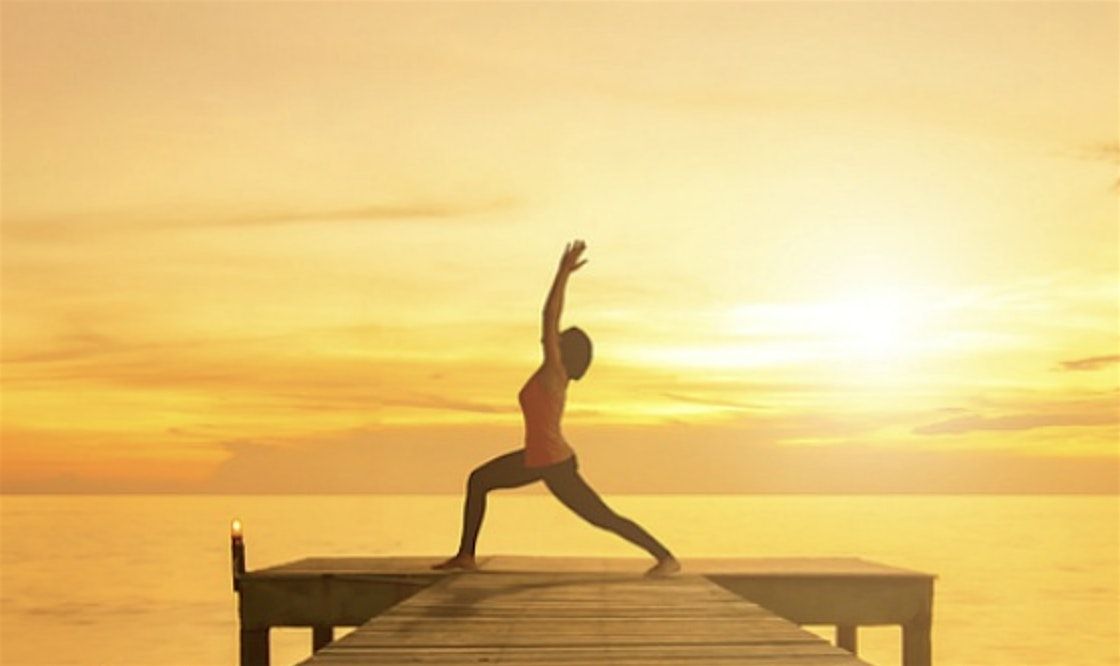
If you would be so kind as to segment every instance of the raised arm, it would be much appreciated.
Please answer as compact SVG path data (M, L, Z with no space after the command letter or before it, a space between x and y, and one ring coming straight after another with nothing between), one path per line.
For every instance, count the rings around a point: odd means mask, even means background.
M579 259L586 248L584 241L578 240L567 245L561 259L544 307L542 317L542 342L546 364L559 368L561 365L559 324L563 306L565 292L569 275L583 266L587 261Z

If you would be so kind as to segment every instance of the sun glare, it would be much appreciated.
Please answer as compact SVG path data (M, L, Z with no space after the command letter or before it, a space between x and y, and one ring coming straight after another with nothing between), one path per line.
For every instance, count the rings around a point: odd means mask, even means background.
M874 294L825 306L824 318L831 326L834 339L839 346L864 358L886 359L895 357L906 351L914 319L914 309L899 294Z
M874 289L829 300L775 304L753 304L741 306L730 313L730 330L751 340L751 344L756 350L753 355L780 362L821 361L853 359L883 361L893 360L918 351L924 309L917 291L909 292L899 289Z

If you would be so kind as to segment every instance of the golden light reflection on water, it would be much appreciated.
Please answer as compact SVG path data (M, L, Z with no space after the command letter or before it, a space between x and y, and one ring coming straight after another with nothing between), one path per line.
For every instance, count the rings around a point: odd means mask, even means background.
M124 496L28 497L5 495L2 499L0 663L36 666L100 663L181 666L236 663L236 602L229 590L229 518L237 514L250 529L246 541L249 569L315 555L447 554L456 542L460 498L448 496ZM935 662L941 666L1066 665L1114 666L1118 656L1118 506L1116 497L976 496L621 496L608 498L616 509L641 521L687 560L698 556L855 556L937 574L933 632ZM519 554L641 556L624 543L586 525L551 498L516 492L494 496L480 543L480 554L501 552ZM898 664L896 628L873 628L861 630L861 654L880 666ZM274 633L274 664L290 664L307 655L309 632L286 630ZM60 626L67 626L67 641L51 641Z

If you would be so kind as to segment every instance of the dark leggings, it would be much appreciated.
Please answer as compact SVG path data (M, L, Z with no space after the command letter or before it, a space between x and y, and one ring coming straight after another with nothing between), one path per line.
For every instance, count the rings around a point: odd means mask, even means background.
M487 494L494 489L519 487L541 480L562 503L591 524L614 533L647 551L659 560L671 555L664 546L637 524L611 510L579 474L575 456L547 467L527 467L524 463L524 450L518 450L498 457L473 470L469 477L464 511L460 555L474 555L476 543L486 507Z

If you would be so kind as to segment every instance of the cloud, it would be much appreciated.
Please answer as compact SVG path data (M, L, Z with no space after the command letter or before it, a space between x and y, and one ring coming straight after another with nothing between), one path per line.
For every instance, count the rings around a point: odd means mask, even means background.
M665 398L677 402L742 411L767 411L775 409L774 396L780 396L787 406L790 400L814 400L817 396L840 390L835 386L824 383L743 381L720 379L694 379L684 380L675 375L644 371L638 366L625 366L625 371L635 374L635 388L646 393L656 393Z
M489 200L455 202L439 201L401 204L383 203L357 207L330 209L309 209L265 212L205 220L193 225L188 222L185 226L275 226L279 225L346 222L361 222L464 218L482 214L513 209L518 204L513 198L498 198ZM173 222L167 226L177 226L178 222Z
M494 404L465 400L447 398L442 396L427 394L422 395L413 395L397 398L381 398L377 403L386 406L396 406L443 411L445 410L492 414L511 414L516 411L511 400L507 400L502 404Z
M1034 455L1009 451L935 450L904 446L873 446L852 442L831 446L790 446L759 436L758 432L715 425L663 424L652 426L574 426L565 430L580 456L582 474L602 493L1116 493L1119 467L1113 455ZM52 435L39 430L22 433L25 444L16 452L5 446L0 482L6 492L415 493L461 493L468 471L491 458L521 446L521 425L511 422L505 425L483 424L389 426L234 439L220 436L220 429L204 428L179 444L206 456L189 460L153 457L149 451L116 450L94 456L64 456L67 442L90 437L90 433ZM59 456L38 460L27 455L45 443ZM176 442L174 437L164 440L160 448ZM207 451L220 450L220 461ZM13 433L5 430L5 445ZM539 484L529 492L544 492Z
M1110 142L1101 142L1101 143L1082 148L1078 154L1087 159L1101 161L1107 161L1120 164L1120 143Z
M498 382L488 383L470 362L429 359L368 358L359 363L335 359L318 352L309 352L305 357L289 358L268 347L263 338L254 350L250 342L229 343L228 350L223 342L136 346L34 353L11 360L20 363L6 380L11 386L52 386L59 396L73 396L91 386L102 396L137 395L137 390L147 397L222 396L227 404L220 411L251 404L255 410L302 412L350 412L363 415L380 409L399 408L501 415L515 412L515 404ZM427 378L433 363L438 363L454 380L438 382ZM476 399L460 399L453 396L467 392L471 386ZM491 367L486 372L502 376Z
M203 489L218 492L379 492L398 493L421 492L459 492L467 474L473 467L495 456L520 446L517 426L428 426L361 429L279 441L233 441L223 444L230 456L215 468Z
M48 242L72 240L79 237L101 236L107 233L132 233L150 231L214 228L272 227L298 225L326 224L479 220L483 215L516 209L521 203L513 197L445 199L376 202L356 206L319 208L291 207L243 212L203 210L188 214L165 211L151 211L135 210L5 219L3 235L12 240Z
M1120 363L1120 355L1102 355L1091 357L1083 358L1060 362L1061 369L1069 371L1092 371L1097 370Z
M1086 148L1081 151L1081 155L1087 160L1108 162L1120 166L1120 143L1113 142L1109 143L1106 142ZM1113 189L1120 193L1120 177L1114 182Z
M746 403L733 400L688 395L684 394L667 392L662 394L665 397L677 401L714 407L724 407L739 410L744 410L767 409L765 405Z
M1041 428L1116 425L1118 420L1118 415L1113 407L1113 411L1092 411L1080 413L1032 413L1014 414L992 417L971 415L953 418L914 428L912 432L919 435L933 435L960 434L977 431L1017 431Z
M1054 492L1061 493L1116 492L1118 475L1115 457L1020 455L1008 452L917 450L850 445L831 447L798 447L758 441L733 430L718 427L671 424L658 426L575 428L573 442L579 451L582 473L603 493L790 493ZM222 493L310 492L460 493L469 470L495 456L519 447L519 428L478 426L388 428L363 430L286 443L232 442L225 446L230 456L199 489ZM641 460L640 473L635 474L635 460Z
M0 363L9 364L26 364L81 360L103 354L107 354L133 348L107 336L91 332L82 332L66 336L48 348L21 354L0 357Z

